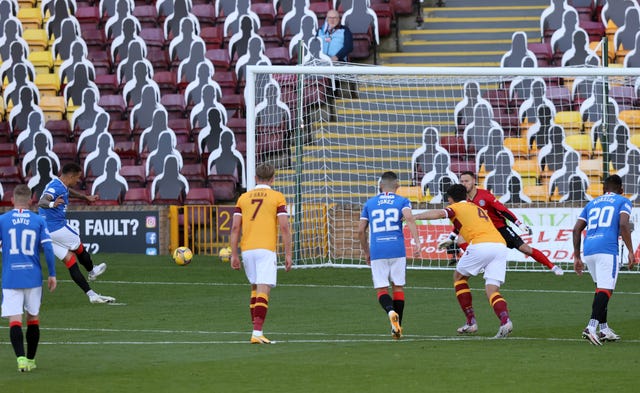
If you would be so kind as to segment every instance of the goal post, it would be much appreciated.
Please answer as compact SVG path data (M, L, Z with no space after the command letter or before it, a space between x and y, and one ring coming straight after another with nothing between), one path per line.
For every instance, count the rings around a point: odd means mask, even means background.
M277 166L275 188L286 195L294 235L295 265L365 267L356 232L363 203L378 192L378 178L387 169L397 172L401 186L398 193L411 199L415 211L445 207L443 192L464 170L477 174L479 187L489 189L534 231L532 235L523 234L522 239L568 270L573 266L571 230L585 202L602 193L602 180L608 173L622 175L627 195L635 202L640 192L640 114L636 81L640 68L439 68L360 66L247 66L245 96L247 110L246 147L247 189L255 187L255 165L268 160ZM450 269L456 256L435 246L453 228L448 220L418 222L423 249L420 257L408 260L408 268ZM516 250L509 250L509 269L538 271L545 268ZM640 244L640 231L632 232L635 247ZM632 221L636 223L640 209L633 208Z

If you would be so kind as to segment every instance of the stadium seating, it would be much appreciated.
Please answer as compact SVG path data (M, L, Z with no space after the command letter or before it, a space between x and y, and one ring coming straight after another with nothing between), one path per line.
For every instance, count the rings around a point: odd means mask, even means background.
M178 143L176 147L185 162L181 172L189 181L191 187L185 198L187 204L192 190L214 187L215 201L232 201L239 190L238 178L226 179L203 175L203 160L193 139L197 134L188 120L192 103L188 105L184 102L185 85L176 84L178 65L170 60L169 46L175 33L165 36L164 21L170 16L162 2L137 2L128 16L135 19L142 28L139 33L145 47L144 56L156 68L152 78L159 87L160 96L157 102L168 111L169 128L174 130ZM127 103L122 95L124 86L116 75L123 59L111 59L110 50L113 37L108 37L105 27L116 13L115 2L100 11L98 4L89 2L69 10L77 25L87 48L86 57L96 70L91 80L98 88L97 102L110 116L109 130L114 140L114 149L123 162L120 172L128 180L131 190L145 190L148 182L145 176L138 177L137 170L144 165L146 157L139 154L138 138L141 132L130 121L133 105ZM48 128L56 141L53 151L63 158L83 162L84 158L73 151L79 129L69 124L78 106L74 99L70 106L60 100L69 83L58 79L59 60L54 61L52 44L57 35L49 39L47 28L63 30L63 22L46 24L49 17L43 18L39 5L22 1L18 18L22 24L21 36L29 46L29 60L36 72L35 83L40 92L39 108L45 113ZM197 1L188 10L198 23L199 36L204 41L206 56L214 65L213 80L220 86L222 94L215 100L225 108L225 125L234 133L237 152L246 152L246 127L244 99L242 92L243 79L232 70L238 57L230 58L223 31L225 13L216 17L213 3ZM505 145L517 159L513 169L519 170L524 182L528 182L531 155L522 136L522 122L515 114L521 102L510 101L504 87L482 90L482 95L493 108L496 120L505 132ZM415 2L411 0L374 1L369 2L377 20L377 29L370 25L362 30L359 23L353 25L356 41L353 59L368 58L378 37L384 37L392 32L397 15L406 15L414 12ZM586 144L582 122L578 111L581 101L572 97L569 83L559 84L547 83L546 97L556 108L555 123L563 126L569 143L579 148L585 156L592 157L594 153ZM286 11L275 12L271 3L252 1L251 10L259 19L259 35L264 43L267 56L272 64L289 64L296 61L288 55L288 42L284 41L281 28ZM637 141L640 123L633 111L638 110L638 101L633 87L612 85L609 94L620 105L620 116L631 128L631 142ZM569 1L577 10L580 27L586 31L592 42L606 35L604 26L598 19L601 15L583 1ZM452 166L459 170L473 166L468 158L474 151L467 151L457 136L444 135L440 138L442 146L450 153ZM541 43L531 42L526 46L535 55L538 66L557 65L562 56L554 58L548 39ZM11 108L0 108L0 142L9 146L0 149L10 157L18 157L11 146L14 140L7 122ZM333 5L331 1L318 1L311 4L310 11L320 20ZM260 138L258 151L262 153L284 148L281 140L267 141ZM123 203L150 199L150 194L145 198L144 191L134 191ZM14 181L25 180L22 173L13 173L9 165L3 176ZM615 45L610 45L610 57L618 62L624 54L615 52ZM286 92L285 83L281 83L283 94L295 93L295 85ZM610 27L611 43L616 30ZM201 201L211 200L206 196L195 198ZM541 35L554 32L547 28ZM617 11L610 19L619 19Z

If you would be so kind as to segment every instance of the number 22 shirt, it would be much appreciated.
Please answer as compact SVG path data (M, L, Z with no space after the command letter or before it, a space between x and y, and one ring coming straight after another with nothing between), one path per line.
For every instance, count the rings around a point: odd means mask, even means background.
M393 193L382 193L366 201L361 214L361 220L369 220L370 254L372 260L394 258L406 257L406 253L402 225L402 210L406 208L411 209L411 204L408 199Z

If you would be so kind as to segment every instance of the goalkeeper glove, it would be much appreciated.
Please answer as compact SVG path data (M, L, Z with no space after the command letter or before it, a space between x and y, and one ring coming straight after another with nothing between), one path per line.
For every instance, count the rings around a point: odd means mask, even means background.
M457 237L457 235L453 232L443 240L439 242L438 241L437 248L440 249L445 249L449 247L454 242Z
M528 234L528 235L532 235L532 230L530 227L523 223L519 220L518 219L515 223L521 231Z

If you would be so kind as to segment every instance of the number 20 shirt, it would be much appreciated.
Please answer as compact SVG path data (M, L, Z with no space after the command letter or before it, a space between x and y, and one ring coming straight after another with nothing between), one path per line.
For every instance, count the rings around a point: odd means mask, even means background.
M619 228L620 214L631 214L631 203L626 197L613 193L607 193L594 199L587 204L578 218L586 222L586 235L584 243L584 255L603 254L618 255L619 251L618 246Z
M406 257L406 253L402 225L402 210L406 208L411 209L411 204L408 199L393 193L382 193L366 201L361 214L361 219L369 220L370 251L371 260Z

